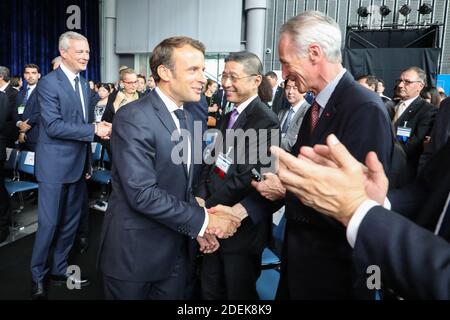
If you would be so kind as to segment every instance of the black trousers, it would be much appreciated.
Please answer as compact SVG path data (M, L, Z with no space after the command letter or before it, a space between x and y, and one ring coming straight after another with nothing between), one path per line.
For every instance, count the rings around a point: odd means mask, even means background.
M5 177L4 170L4 161L0 161L0 231L2 231L8 228L9 228L9 204L10 200L4 184Z
M261 254L246 254L224 253L219 250L211 254L207 254L203 257L200 274L201 288L202 298L208 300L258 300L259 298L256 289L256 284L261 272Z

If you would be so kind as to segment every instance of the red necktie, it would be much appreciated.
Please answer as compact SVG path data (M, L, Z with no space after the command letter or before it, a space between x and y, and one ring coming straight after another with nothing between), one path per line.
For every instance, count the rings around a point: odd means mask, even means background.
M315 101L314 101L311 107L311 111L310 126L310 130L311 134L312 134L318 123L320 115L320 105Z

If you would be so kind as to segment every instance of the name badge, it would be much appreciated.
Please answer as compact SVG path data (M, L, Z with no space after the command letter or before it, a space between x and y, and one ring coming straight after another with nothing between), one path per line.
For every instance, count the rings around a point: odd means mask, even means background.
M407 142L411 136L412 129L407 127L398 127L397 132L397 139L401 142Z
M216 167L220 169L226 175L232 163L232 159L229 156L225 155L221 152L218 156L215 163Z
M18 114L21 115L24 113L25 105L21 104L18 108Z

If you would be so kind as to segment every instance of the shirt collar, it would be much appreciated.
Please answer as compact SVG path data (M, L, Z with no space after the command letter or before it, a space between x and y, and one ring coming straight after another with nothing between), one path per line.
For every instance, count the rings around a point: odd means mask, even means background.
M403 100L399 102L401 103L403 102L407 108L408 107L414 102L412 101L415 101L419 96L418 94L416 97L403 101Z
M60 66L61 70L62 70L69 80L73 82L78 75L79 78L79 73L76 74L69 70L64 64L65 63L61 63Z
M7 82L4 86L0 87L0 91L5 92L5 91L8 86L10 82Z
M333 80L329 82L325 88L318 94L315 100L319 104L322 109L326 106L332 94L337 86L339 82L347 71L344 67Z
M243 102L238 106L236 108L239 114L241 114L245 109L258 95L256 93L255 95L251 97Z
M297 105L291 106L291 110L292 108L294 112L294 114L297 113L301 106L305 104L303 103L307 102L303 99L296 104Z
M179 109L183 110L183 105L180 107L178 107L174 101L166 95L163 92L159 87L156 87L155 90L159 96L170 113L172 113L177 110Z
M27 91L29 89L30 92L34 90L36 88L37 84L33 84L35 85L27 85Z

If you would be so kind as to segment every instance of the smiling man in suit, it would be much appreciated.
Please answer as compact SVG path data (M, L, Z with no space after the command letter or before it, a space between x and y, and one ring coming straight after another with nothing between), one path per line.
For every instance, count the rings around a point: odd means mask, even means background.
M59 37L59 49L62 60L60 67L43 78L37 87L38 99L41 109L40 131L36 149L35 174L39 184L38 207L38 227L31 260L32 284L32 299L46 298L45 277L49 273L53 284L65 285L70 275L67 274L67 257L73 244L79 222L83 204L87 196L85 180L90 174L91 167L90 160L90 144L96 135L102 138L108 138L111 132L111 125L106 123L89 124L89 89L86 80L80 76L80 72L85 71L89 60L89 45L86 37L74 32L66 32ZM72 277L68 280L77 285L87 285L88 281ZM50 266L48 266L49 252L53 252Z
M346 143L351 153L359 160L363 160L369 151L376 151L385 167L389 168L393 147L393 138L387 113L379 96L359 85L342 66L340 29L336 22L322 13L313 11L307 11L291 19L282 26L278 49L282 70L283 78L294 80L299 92L312 91L316 98L307 112L298 134L298 139L292 150L293 155L298 156L300 147L323 143L329 134L333 133ZM306 203L302 202L291 193L286 192L276 175L270 175L260 183L253 183L259 192L270 200L284 199L278 206L285 204L286 228L281 268L281 277L277 295L278 299L342 299L356 297L367 298L367 292L361 286L360 275L352 274L351 249L346 240L344 228L334 220L324 215L320 215Z
M268 150L271 143L272 128L279 135L279 123L275 114L258 98L258 90L263 80L267 82L262 73L262 65L258 57L252 53L244 51L230 54L225 60L224 70L222 74L222 83L228 101L234 103L233 111L226 115L219 128L222 136L227 141L216 141L215 164L205 165L196 195L204 200L207 208L219 205L233 206L237 204L244 198L255 192L251 186L252 176L252 169L260 170L262 166L261 151ZM270 212L263 210L248 212L237 210L236 215L242 219L242 225L233 237L219 241L221 245L218 251L203 257L200 277L201 281L202 295L203 299L258 299L256 284L261 268L261 255L264 248L267 244L271 223L271 217ZM245 142L247 133L255 133L253 141ZM233 139L228 139L230 133L234 133ZM229 166L220 164L229 160Z
M111 145L113 153L112 183L113 187L104 221L100 240L99 267L103 275L105 295L106 299L183 299L190 280L190 241L196 237L202 247L206 241L217 249L217 241L205 232L213 232L220 237L227 237L234 233L240 222L234 216L210 214L196 203L192 190L194 175L194 153L203 151L194 149L193 132L194 125L193 118L183 107L185 102L199 101L205 81L204 45L198 41L187 37L173 37L164 40L154 48L150 61L151 70L158 87L143 98L120 108L115 117ZM181 162L174 158L179 154L176 150L180 143L180 132L183 145Z

